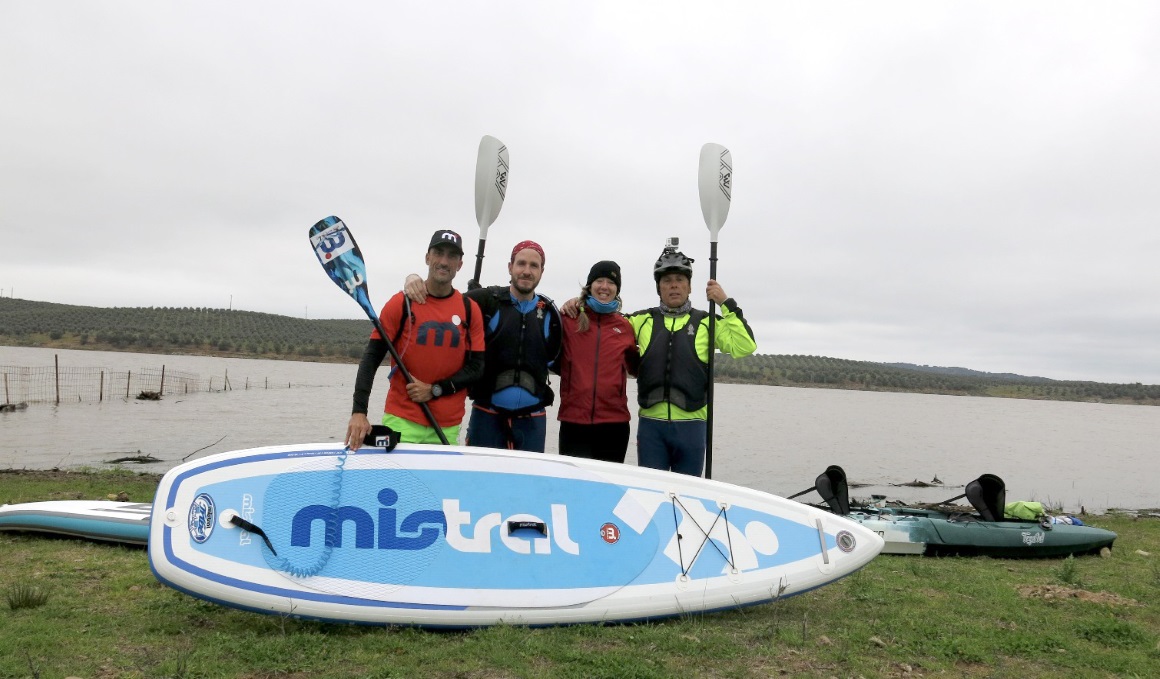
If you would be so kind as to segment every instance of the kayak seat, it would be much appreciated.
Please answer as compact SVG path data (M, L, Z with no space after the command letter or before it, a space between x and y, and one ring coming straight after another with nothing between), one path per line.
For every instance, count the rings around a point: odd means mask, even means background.
M819 494L829 507L831 512L841 515L846 515L850 513L848 486L845 472L840 466L832 465L816 478L815 488Z
M983 474L979 478L968 483L965 488L966 497L974 508L985 521L1002 521L1004 516L1005 500L1005 485L1001 478L992 474Z

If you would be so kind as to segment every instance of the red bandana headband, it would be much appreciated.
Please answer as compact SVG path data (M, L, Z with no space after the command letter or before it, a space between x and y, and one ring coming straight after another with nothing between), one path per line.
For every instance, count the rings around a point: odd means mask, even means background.
M543 266L546 262L544 251L539 244L531 240L524 240L517 244L513 249L511 255L511 260L513 263L517 253L525 249L531 249L539 253L541 260L541 266Z

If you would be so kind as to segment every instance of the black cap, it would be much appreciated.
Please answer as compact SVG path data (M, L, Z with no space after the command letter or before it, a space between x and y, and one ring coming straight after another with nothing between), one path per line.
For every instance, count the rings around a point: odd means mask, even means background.
M442 245L450 245L462 255L464 251L462 247L462 237L457 233L450 230L439 230L434 233L429 244L429 249Z
M604 277L610 279L616 284L618 293L620 292L622 283L620 266L614 261L608 260L604 260L593 265L588 276L586 286L590 286L597 278Z

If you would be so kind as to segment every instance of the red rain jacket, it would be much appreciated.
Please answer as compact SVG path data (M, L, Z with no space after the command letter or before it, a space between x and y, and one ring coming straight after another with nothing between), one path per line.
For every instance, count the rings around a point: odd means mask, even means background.
M563 330L563 345L558 364L561 381L558 417L560 421L581 424L628 422L631 418L627 400L626 387L628 375L635 375L640 359L632 327L621 313L600 314L588 311L590 325L586 332L579 332L577 320L562 314Z

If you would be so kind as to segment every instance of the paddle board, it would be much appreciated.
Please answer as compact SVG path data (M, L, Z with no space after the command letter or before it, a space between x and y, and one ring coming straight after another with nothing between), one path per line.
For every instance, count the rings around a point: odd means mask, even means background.
M329 443L238 450L186 463L169 471L157 487L147 555L160 582L202 599L245 610L328 621L461 628L496 624L545 625L643 620L746 606L799 594L853 573L879 553L884 541L873 532L832 513L747 488L655 470L570 457L466 447L401 444L391 452L371 447L349 454Z
M8 504L0 506L0 530L41 532L88 539L138 545L145 545L148 539L151 503L69 500Z

